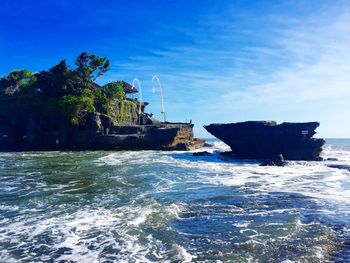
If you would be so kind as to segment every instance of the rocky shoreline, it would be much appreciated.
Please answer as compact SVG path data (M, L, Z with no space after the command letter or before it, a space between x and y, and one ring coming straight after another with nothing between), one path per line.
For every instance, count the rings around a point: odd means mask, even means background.
M61 125L55 129L49 129L50 123L40 122L29 119L15 119L0 117L0 151L40 151L63 150L193 150L204 146L204 140L193 137L193 124L185 123L153 123L142 125L118 125L111 122L106 115L98 114L91 114L88 117L84 126Z

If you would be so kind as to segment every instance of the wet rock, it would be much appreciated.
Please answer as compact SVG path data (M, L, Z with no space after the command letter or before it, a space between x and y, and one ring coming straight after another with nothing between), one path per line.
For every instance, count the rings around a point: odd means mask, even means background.
M233 152L231 151L226 151L224 152L220 152L219 155L221 156L230 157L234 158L235 156Z
M311 137L316 134L315 129L319 126L319 122L293 123L283 123L278 125L273 121L249 121L245 122L224 124L212 124L203 127L210 133L230 146L232 153L236 158L251 159L273 159L277 154L282 154L285 160L321 160L320 154L325 141L322 139L318 139Z
M348 171L350 171L350 165L342 164L329 164L331 165L326 165L331 168L344 169Z
M200 151L202 152L197 152L193 153L193 156L208 156L212 155L210 152L206 151Z
M336 158L327 158L326 161L338 161L338 159Z
M185 123L174 123L143 125L115 125L107 115L99 113L94 113L87 116L84 124L77 126L72 125L64 120L59 121L53 118L34 120L26 118L12 118L0 115L0 151L34 151L38 150L42 151L51 150L194 150L200 148L204 145L204 140L193 137L193 124Z
M263 166L285 166L286 163L282 154L279 154L277 155L273 158L272 159L265 162L260 165Z

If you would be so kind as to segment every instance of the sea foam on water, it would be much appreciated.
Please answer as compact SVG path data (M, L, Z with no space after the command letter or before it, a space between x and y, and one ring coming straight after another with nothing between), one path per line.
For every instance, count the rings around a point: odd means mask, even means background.
M0 261L6 262L25 261L40 261L105 262L109 261L128 262L205 262L222 261L251 262L270 260L278 262L313 261L318 262L330 260L346 261L350 259L346 241L350 236L350 174L348 170L328 167L329 164L350 164L350 150L340 144L327 145L323 154L325 159L331 157L339 160L316 162L288 162L285 167L260 166L255 160L225 160L217 152L229 150L227 146L219 142L214 142L212 147L201 149L211 152L210 156L193 156L191 152L169 152L147 151L133 152L27 153L23 154L11 153L0 154L0 192L1 202Z

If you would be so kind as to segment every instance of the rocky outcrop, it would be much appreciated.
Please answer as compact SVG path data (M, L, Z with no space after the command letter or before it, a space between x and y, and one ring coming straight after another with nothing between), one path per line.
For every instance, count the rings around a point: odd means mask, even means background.
M350 165L344 164L329 164L331 165L326 165L331 168L342 169L346 170L350 172Z
M212 154L210 152L206 151L203 151L199 152L195 152L194 151L193 156L211 156Z
M224 124L212 124L203 127L210 133L230 146L232 155L238 158L261 159L272 159L277 155L281 154L286 160L321 160L320 154L325 141L322 139L317 139L312 136L316 134L315 129L319 126L319 122L293 123L283 123L278 125L273 121L248 121L246 122Z
M175 123L169 123L163 124L154 122L149 125L115 125L108 116L100 113L96 113L88 116L84 125L78 126L74 126L54 119L40 120L21 118L17 118L0 117L0 151L24 151L47 150L150 150L191 150L203 147L204 141L193 137L193 124ZM147 116L143 116L145 120L149 121Z
M203 146L204 141L193 137L192 131L193 126L189 124L169 124L165 125L147 125L125 126L112 126L108 134L100 134L95 136L85 145L89 145L89 149L114 150L184 150L184 151L197 149Z
M277 155L271 159L266 161L259 165L264 166L285 166L286 163L282 154L279 154Z

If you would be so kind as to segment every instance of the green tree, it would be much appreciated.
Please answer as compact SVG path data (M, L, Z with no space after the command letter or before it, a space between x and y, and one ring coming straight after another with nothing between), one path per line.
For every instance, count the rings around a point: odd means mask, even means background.
M83 125L85 122L87 114L90 113L95 112L96 110L94 106L94 102L92 98L84 96L65 95L60 99L60 103L63 115L67 117L71 124L76 125Z
M52 120L61 123L61 121L68 121L74 125L83 125L89 113L98 112L110 115L117 116L116 119L125 120L133 112L134 104L125 100L124 83L120 81L108 83L101 88L97 85L94 85L94 81L108 71L110 64L109 60L105 58L83 52L77 58L75 62L76 67L72 69L67 64L64 59L49 69L41 71L35 74L27 70L17 70L0 79L0 115L28 117L40 120Z
M8 95L12 95L17 92L21 89L28 86L32 85L35 80L35 77L33 73L27 70L16 70L14 71L13 71L7 76L0 79L0 96Z
M100 57L95 55L91 55L86 52L82 52L78 57L75 63L77 67L74 71L74 80L73 78L75 90L78 94L82 92L86 89L91 88L94 81L108 71L110 67L110 61L104 57Z
M118 81L119 82L112 82L107 84L103 86L103 89L106 95L109 99L124 99L125 95L124 89L122 83Z
M70 89L72 75L72 71L67 65L65 60L62 60L56 65L51 68L47 71L42 71L36 75L37 80L34 85L36 90L40 93L45 97L60 97L68 93Z

